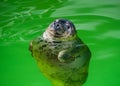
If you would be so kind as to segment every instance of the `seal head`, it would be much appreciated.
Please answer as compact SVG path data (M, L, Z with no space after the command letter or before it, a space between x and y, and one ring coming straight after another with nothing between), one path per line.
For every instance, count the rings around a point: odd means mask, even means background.
M46 31L44 32L43 36L46 40L50 40L51 38L51 40L60 39L70 38L76 35L76 32L74 24L70 21L65 19L58 19L56 20L50 24Z

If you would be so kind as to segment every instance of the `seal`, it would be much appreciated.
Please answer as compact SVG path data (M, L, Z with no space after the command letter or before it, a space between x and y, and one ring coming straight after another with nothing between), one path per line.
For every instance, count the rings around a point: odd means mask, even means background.
M54 86L82 86L82 84L86 81L88 73L89 61L90 61L91 53L89 49L86 44L83 43L81 39L77 36L77 32L75 27L73 23L70 21L66 19L56 19L56 20L52 22L41 36L31 41L30 46L30 48L29 48L32 53L32 55L36 60L41 71L46 77L52 81L53 85Z

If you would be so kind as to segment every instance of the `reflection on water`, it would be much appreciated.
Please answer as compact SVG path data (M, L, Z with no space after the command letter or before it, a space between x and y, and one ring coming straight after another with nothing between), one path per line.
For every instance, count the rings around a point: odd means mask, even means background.
M18 1L4 1L0 3L1 5L1 10L2 12L0 14L2 16L0 26L1 24L0 30L1 28L0 32L0 36L1 36L0 40L3 41L11 42L12 41L19 41L23 40L28 42L29 41L29 37L34 36L34 34L43 32L46 27L44 27L50 23L45 21L48 21L48 18L51 13L58 7L62 5L63 1L64 0L59 0L55 2L54 4L55 0L52 1L48 0L44 0L43 2L39 2L39 0L29 1L24 1L20 0Z
M21 45L26 48L22 49L21 52L20 56L23 57L28 57L26 61L30 60L31 58L28 53L25 54L23 53L28 51L27 48L30 40L43 33L44 31L53 20L57 18L66 18L72 21L75 25L79 36L90 48L92 52L92 58L90 68L89 76L87 81L84 86L116 86L120 85L118 80L120 80L119 75L120 70L119 70L118 66L120 65L119 60L119 51L120 45L119 47L120 41L119 43L120 35L119 37L120 31L120 16L119 18L120 12L119 13L120 5L120 1L118 0L103 0L101 1L91 0L45 0L41 1L37 0L30 0L32 1L26 0L16 0L18 1L12 0L2 0L0 3L0 36L0 49L2 49L0 55L4 57L5 58L0 60L4 62L7 61L6 65L1 64L0 68L5 71L9 71L10 70L4 68L4 67L8 67L7 65L10 64L11 68L13 65L7 60L10 55L13 59L13 60L18 58L19 57L12 52L16 52L19 54L20 52L19 53L21 47L17 45ZM10 76L10 74L13 72L14 73L18 72L16 69L19 64L17 64L13 62L16 67L12 68L14 70L11 72L5 72L1 72L2 76L2 81L5 82L6 80L10 81L12 77L12 81L8 82L10 86L14 86L18 85L19 81L19 79L16 80L17 83L11 82L16 79L14 75ZM32 76L33 72L27 71L32 69L30 68L27 70L23 70L31 73L25 76L31 76L33 81L27 81L27 77L25 78L26 82L21 85L24 86L30 82L31 84L30 86L38 85L51 86L49 82L45 79L43 77L44 81L49 83L44 84L40 81L35 79L37 77L37 79L42 79L38 77L40 73L34 75L37 76L35 77ZM31 62L33 70L36 65L32 63L33 59L32 60ZM24 66L20 66L20 68L26 68ZM6 85L0 84L2 86L7 86L7 82ZM24 58L19 60L21 61L25 60ZM17 77L21 79L21 75ZM18 59L16 61L19 63ZM6 78L4 78L5 76L6 74ZM22 64L26 65L25 63ZM18 74L23 74L19 72L20 73Z

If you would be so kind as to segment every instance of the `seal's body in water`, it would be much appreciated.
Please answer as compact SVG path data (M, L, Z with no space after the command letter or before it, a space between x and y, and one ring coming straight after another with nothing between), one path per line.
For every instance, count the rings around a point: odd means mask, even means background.
M53 85L54 86L82 86L82 84L86 81L88 74L88 68L91 55L91 53L89 49L81 40L77 35L77 33L75 27L71 21L64 19L57 19L49 25L49 26L43 34L42 36L35 39L30 43L30 51L32 52L32 56L36 58L39 67L41 71L46 77L52 81Z

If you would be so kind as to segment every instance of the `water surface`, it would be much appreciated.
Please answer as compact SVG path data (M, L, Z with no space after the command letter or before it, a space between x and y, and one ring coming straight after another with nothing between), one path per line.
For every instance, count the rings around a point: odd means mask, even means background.
M119 59L120 53L120 18L120 11L119 13L120 5L120 1L118 0L103 0L99 1L95 0L40 0L6 0L2 0L0 3L0 50L0 78L1 76L0 82L0 86L52 86L50 81L44 77L40 71L39 70L35 61L30 54L28 50L28 48L30 40L42 34L48 26L54 19L59 18L66 18L72 21L75 25L79 36L89 47L92 53L92 56L89 69L89 76L86 83L85 82L84 86L118 86L120 85L119 80L120 82L120 57Z

